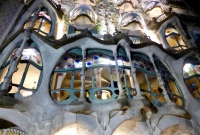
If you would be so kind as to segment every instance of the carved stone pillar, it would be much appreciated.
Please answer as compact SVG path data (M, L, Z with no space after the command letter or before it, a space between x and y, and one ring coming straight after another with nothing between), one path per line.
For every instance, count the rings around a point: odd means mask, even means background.
M130 82L131 88L135 88L134 80L132 75L131 72L132 71L126 71L127 74L129 78Z
M162 73L159 73L154 61L153 54L152 52L148 52L147 55L149 56L151 63L152 63L156 73L159 85L163 91L163 93L161 94L163 94L166 101L166 105L173 105L171 104L175 105L174 104L170 99L166 91L165 86L165 82L164 82L162 77L161 74Z
M123 92L121 80L119 72L119 67L117 61L117 53L115 53L117 52L113 53L115 60L115 68L118 81L119 94L118 98L126 97L125 96Z
M79 101L86 101L85 98L85 81L86 77L85 68L86 67L85 62L86 50L84 49L82 49L82 69L80 74L81 78L81 83L82 81L81 85L81 89Z
M101 80L101 68L97 68L96 70L95 68L95 75L96 87L102 87Z
M129 48L126 47L125 49L130 63L131 69L131 73L132 77L134 80L134 85L136 89L137 93L136 97L141 97L141 94L139 85L137 81L136 74L136 70L132 63L130 52Z
M102 87L101 80L101 70L102 69L99 68L95 69L95 76L96 88ZM101 99L101 95L102 95L101 91L97 91L97 94L100 99Z

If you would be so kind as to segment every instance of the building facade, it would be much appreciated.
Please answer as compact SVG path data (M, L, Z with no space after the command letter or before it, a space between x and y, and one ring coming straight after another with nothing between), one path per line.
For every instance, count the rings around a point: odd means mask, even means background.
M75 135L196 135L200 134L200 64L200 56L199 52L200 42L200 17L182 0L115 0L111 1L97 0L38 0L14 1L9 0L0 2L0 124L0 135L62 135L66 134Z

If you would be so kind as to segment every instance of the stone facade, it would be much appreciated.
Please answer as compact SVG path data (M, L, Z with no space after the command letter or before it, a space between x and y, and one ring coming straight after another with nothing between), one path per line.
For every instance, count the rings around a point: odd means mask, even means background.
M200 131L200 106L199 102L200 96L200 82L199 78L200 70L199 41L200 35L199 18L188 6L184 1L168 0L118 0L114 1L86 0L33 0L9 4L7 9L0 9L11 14L7 16L0 16L0 36L0 102L0 135L27 135L60 135L64 134L81 135L181 135L198 135Z

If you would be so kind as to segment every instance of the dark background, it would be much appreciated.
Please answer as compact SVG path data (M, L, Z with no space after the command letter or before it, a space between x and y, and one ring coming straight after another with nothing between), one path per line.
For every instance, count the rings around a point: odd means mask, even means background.
M185 0L185 2L197 13L200 17L200 6L199 2L200 2L199 0Z

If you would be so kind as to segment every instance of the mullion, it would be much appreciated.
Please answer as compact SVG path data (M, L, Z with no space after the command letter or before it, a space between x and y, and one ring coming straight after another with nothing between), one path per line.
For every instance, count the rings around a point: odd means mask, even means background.
M19 85L18 92L20 87L20 89L23 88L23 84L27 74L30 64L31 63L26 63L26 66L23 74Z
M112 69L114 68L109 67L110 77L111 87L114 87L113 77L112 74Z
M72 76L71 81L71 88L74 89L74 77L75 71L70 72L72 73L72 75L71 78ZM66 74L67 74L67 73L66 72Z
M42 31L40 30L43 23L43 19L44 21L43 17L40 21L40 23L38 27L38 32Z
M144 72L146 80L149 87L150 91L152 91L151 85L149 81L148 75L145 73Z
M94 72L94 68L91 69L92 75L92 89L95 88L95 81Z

